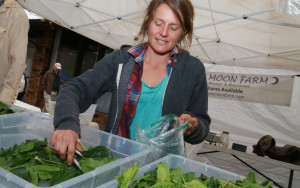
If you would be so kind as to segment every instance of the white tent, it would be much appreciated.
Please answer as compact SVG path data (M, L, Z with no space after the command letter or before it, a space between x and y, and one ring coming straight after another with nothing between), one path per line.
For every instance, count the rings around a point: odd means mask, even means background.
M274 0L191 0L195 8L194 34L192 46L189 50L191 54L197 57L205 64L207 72L220 72L244 74L269 75L284 75L291 76L300 74L300 16L288 14L278 11L278 2ZM151 0L29 0L17 0L26 9L73 31L79 33L114 49L118 49L123 44L136 44L135 39L140 27L144 11ZM248 152L252 152L252 146L264 135L269 134L274 137L278 146L288 144L300 147L300 79L295 76L291 105L286 107L280 106L209 98L209 113L212 119L211 131L218 133L225 131L230 132L230 141L248 146ZM296 173L293 185L300 186L300 177ZM275 174L275 179L279 179ZM281 184L286 185L286 181Z

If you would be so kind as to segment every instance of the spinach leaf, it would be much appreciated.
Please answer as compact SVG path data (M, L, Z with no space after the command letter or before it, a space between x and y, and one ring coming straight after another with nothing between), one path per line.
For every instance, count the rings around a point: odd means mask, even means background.
M202 183L198 180L194 180L196 179L193 180L189 182L185 183L185 186L188 188L207 188L207 186Z
M105 158L101 161L96 160L92 158L85 158L80 160L79 161L79 162L81 166L83 172L86 173L95 169L100 166L104 165L110 162L113 162L107 158ZM114 158L113 160L115 160Z
M145 174L145 175L138 178L134 181L133 180L132 187L132 188L136 188L147 187L147 186L149 187L155 184L156 180L156 178L155 178L150 174Z
M183 184L184 182L184 180L182 174L182 169L180 168L175 168L177 169L170 170L170 174L172 181L178 184Z
M216 178L215 178L212 176L209 180L206 185L208 188L218 188L219 184L219 180Z
M62 161L52 148L48 146L47 139L46 137L42 142L37 139L27 140L18 145L16 144L9 148L5 149L1 148L0 153L0 167L15 174L37 186L40 179L45 180L49 180L50 185L55 185L64 181L82 174L82 172L73 166L75 165L69 166L67 165L66 161ZM104 146L98 146L91 148L87 153L86 151L86 156L90 155L95 158L86 158L84 155L82 159L82 165L84 169L87 169L86 172L93 170L98 167L118 159L119 158L113 158L112 152ZM104 159L100 161L96 161L100 158Z
M170 181L171 179L169 169L166 163L160 163L162 162L156 164L157 168L157 180L158 182L163 181Z
M110 151L107 147L103 146L99 146L95 147L91 147L87 149L89 150L81 152L83 157L88 158L92 158L96 160L101 161L105 158L112 159L113 157L113 153L112 155L111 149Z
M11 109L5 104L1 102L0 103L0 115L9 114L10 114L15 112Z
M50 180L50 181L49 185L52 186L60 183L75 177L82 174L76 167L75 168L73 164L72 166L65 165L62 170L54 175Z
M126 170L119 176L115 176L115 178L119 183L118 188L127 188L132 179L138 171L139 170L138 166L139 165L135 162L132 167L131 167Z
M189 182L193 180L194 179L196 179L195 172L189 172L185 174L183 174L183 175L185 182Z
M152 186L150 187L153 188L174 188L174 184L172 182L168 181L161 181L159 182L158 182Z

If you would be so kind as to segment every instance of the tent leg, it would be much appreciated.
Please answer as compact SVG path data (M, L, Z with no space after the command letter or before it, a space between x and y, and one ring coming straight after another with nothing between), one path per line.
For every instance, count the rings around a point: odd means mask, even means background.
M291 169L290 171L290 175L289 180L288 188L292 188L292 184L293 178L294 170Z
M244 161L238 157L234 155L231 155L234 157L250 168L261 175L267 179L272 181L274 184L275 185L279 187L280 188L284 188L281 186L273 180L268 177L260 172L256 169L250 165L248 164Z

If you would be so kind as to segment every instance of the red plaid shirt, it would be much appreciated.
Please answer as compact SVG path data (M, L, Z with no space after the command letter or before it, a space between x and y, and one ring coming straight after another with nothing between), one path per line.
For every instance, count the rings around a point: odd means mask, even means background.
M132 54L135 59L136 63L129 82L127 88L124 105L123 108L122 115L118 132L118 135L130 139L130 126L136 111L136 109L140 94L141 94L142 84L141 80L142 76L143 66L143 57L148 46L147 42L143 44L131 47L128 51L131 55ZM169 75L173 66L174 60L174 55L178 53L178 51L177 47L174 47L170 53L170 57L168 61L167 69L168 75Z

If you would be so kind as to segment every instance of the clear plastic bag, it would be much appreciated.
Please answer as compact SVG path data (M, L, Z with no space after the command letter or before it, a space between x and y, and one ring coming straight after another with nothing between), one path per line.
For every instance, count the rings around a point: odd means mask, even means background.
M285 13L293 15L300 15L300 0L278 0L278 6L277 11L283 13Z
M171 114L162 117L158 120L150 125L145 129L141 130L138 124L135 125L136 133L136 140L146 144L152 146L155 151L154 154L160 157L165 155L169 153L180 155L185 157L184 136L183 134L188 126L188 121L180 122L178 120L178 116Z

